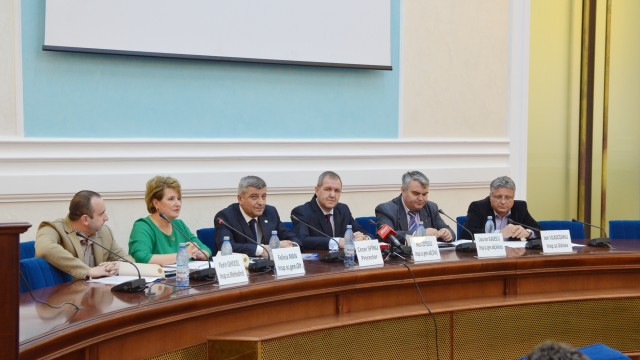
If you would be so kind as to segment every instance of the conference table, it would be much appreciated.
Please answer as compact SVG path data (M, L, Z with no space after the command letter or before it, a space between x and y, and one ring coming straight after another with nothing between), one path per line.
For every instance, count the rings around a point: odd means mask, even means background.
M342 263L327 263L313 259L305 260L305 276L279 278L270 272L250 274L248 284L222 287L210 282L192 282L189 289L175 290L170 279L163 283L155 283L144 293L113 293L108 285L76 281L33 291L34 297L52 304L75 303L80 311L69 305L52 308L34 301L28 293L21 294L19 301L19 352L22 359L395 359L513 359L525 354L538 343L548 339L570 343L575 346L604 343L631 356L640 356L640 240L613 240L613 249L576 246L569 254L545 255L539 250L507 248L507 257L478 259L474 254L441 249L441 260L419 263L392 257L383 266L346 269Z

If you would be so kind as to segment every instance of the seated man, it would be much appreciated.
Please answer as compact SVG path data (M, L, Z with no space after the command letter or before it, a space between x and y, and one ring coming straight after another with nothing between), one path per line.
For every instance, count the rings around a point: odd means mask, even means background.
M347 225L352 225L355 240L364 240L365 236L362 232L361 226L355 221L347 205L339 202L342 189L342 183L339 175L331 171L326 171L319 176L314 195L310 201L293 209L291 214L305 223L292 219L294 224L294 232L301 241L305 249L332 250L338 250L344 247L344 234L347 229ZM336 242L330 238L340 238ZM315 227L315 229L311 228L305 224Z
M402 178L401 195L391 201L378 205L375 210L376 219L378 226L387 224L397 232L396 236L400 242L406 242L406 235L415 233L418 227L418 224L422 222L426 230L427 236L434 236L440 241L449 242L455 240L455 233L444 221L440 216L437 204L427 200L428 196L429 180L425 175L418 171L411 171L404 174Z
M77 235L77 231L83 234L93 241L134 263L134 261L117 243L113 238L111 230L104 223L109 220L102 197L96 192L85 190L75 194L70 203L68 216L64 219L59 219L49 222L45 221L40 224L37 232L35 246L36 256L43 258L55 267L78 279L86 279L117 275L121 259L98 246L93 245Z
M513 240L538 238L540 235L538 231L531 230L516 224L509 224L508 219L511 219L517 222L533 228L540 229L540 225L535 221L528 211L526 202L521 200L514 200L515 190L515 184L513 180L505 175L497 178L490 183L490 195L484 199L473 202L469 205L465 227L475 234L485 232L485 225L488 216L492 216L496 231L502 232L503 238Z
M214 220L216 231L216 246L220 251L225 235L229 237L233 252L242 253L252 256L268 257L269 243L272 230L277 231L281 247L292 247L294 243L301 245L297 237L282 223L275 207L266 204L267 192L266 182L257 176L246 176L240 180L237 198L239 202L230 205L217 213ZM263 248L250 241L246 237L250 238L263 245ZM225 224L221 224L218 219L222 219Z

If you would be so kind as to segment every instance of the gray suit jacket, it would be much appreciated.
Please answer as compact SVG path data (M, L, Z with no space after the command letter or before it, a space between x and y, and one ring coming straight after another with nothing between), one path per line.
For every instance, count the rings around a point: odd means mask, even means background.
M386 224L396 231L398 240L404 243L406 240L405 236L408 234L408 228L407 216L402 201L402 195L388 202L378 205L375 210L376 220L378 226ZM450 231L454 240L456 239L455 233L444 221L440 216L437 204L428 200L424 207L420 209L419 216L425 228L434 228L439 230L445 228Z
M39 226L36 237L35 248L36 256L43 258L52 265L78 279L84 278L89 272L90 268L84 262L84 255L81 244L80 239L77 235L68 217L50 222L42 222ZM122 249L113 238L111 230L107 225L103 225L102 229L96 233L96 237L95 241L119 255L132 262L136 261ZM98 246L93 246L94 257L96 265L108 261L121 261L121 259Z

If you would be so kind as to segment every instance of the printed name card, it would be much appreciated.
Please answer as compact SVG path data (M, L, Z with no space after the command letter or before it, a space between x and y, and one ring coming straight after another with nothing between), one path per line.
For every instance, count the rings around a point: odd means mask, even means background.
M412 250L412 254L414 262L429 261L437 260L441 259L436 236L416 237L414 236L410 238L410 243Z
M276 272L276 276L297 275L305 275L305 270L302 255L299 247L290 247L288 248L280 248L272 250L273 254Z
M359 266L362 267L378 265L382 265L384 264L380 247L378 240L365 240L363 241L355 241L356 254L358 259Z
M475 234L475 241L477 249L478 254L478 258L497 257L506 257L506 251L501 233L485 233L481 234Z
M217 256L213 258L214 265L219 285L226 285L240 283L248 283L248 278L243 259L240 254L232 254L234 255L221 256Z
M569 253L573 252L573 245L571 242L570 234L569 230L555 230L553 231L541 231L541 237L542 241L543 253Z

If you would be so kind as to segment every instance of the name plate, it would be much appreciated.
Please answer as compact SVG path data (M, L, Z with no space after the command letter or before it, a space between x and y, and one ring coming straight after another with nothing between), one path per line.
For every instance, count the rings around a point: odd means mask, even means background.
M378 265L382 265L384 264L380 247L378 240L364 240L362 241L355 241L355 248L359 266L362 267Z
M482 234L475 234L475 241L477 249L478 254L478 258L493 257L506 257L506 251L503 239L501 233L484 233Z
M217 256L213 258L214 265L219 285L226 285L240 283L248 283L248 278L243 259L240 254L232 254L234 255L221 256Z
M573 244L571 243L570 230L555 230L553 231L541 231L541 237L542 241L543 253L569 253L573 252Z
M277 276L296 275L305 275L305 270L302 255L300 249L300 247L294 246L295 247L272 249L274 259L276 274Z
M417 237L414 236L410 238L410 245L412 249L412 254L414 262L440 260L441 258L437 242L437 238L435 236Z

